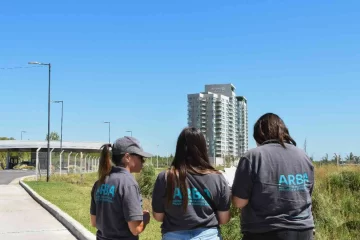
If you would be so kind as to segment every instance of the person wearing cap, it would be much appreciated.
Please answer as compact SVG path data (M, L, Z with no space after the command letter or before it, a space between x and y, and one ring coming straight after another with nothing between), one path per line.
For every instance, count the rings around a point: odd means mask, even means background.
M91 220L91 225L97 228L97 240L125 239L130 240L138 239L138 235L143 232L150 219L149 211L142 209L142 199L138 184L131 173L137 173L141 171L144 163L144 159L152 156L151 154L144 152L138 140L132 137L126 136L115 141L113 145L109 144L103 145L99 163L98 178L93 187L91 193L91 204L90 208Z

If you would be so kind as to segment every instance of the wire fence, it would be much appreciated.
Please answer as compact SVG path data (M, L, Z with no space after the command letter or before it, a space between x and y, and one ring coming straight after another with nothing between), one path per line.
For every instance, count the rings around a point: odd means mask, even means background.
M81 153L67 152L61 152L63 153L55 152L51 152L49 160L49 173L51 174L60 173L58 174L69 173L80 173L93 172L97 171L99 163L99 154L88 154L80 152ZM47 167L47 152L38 152L38 165L37 167L38 171L46 171Z

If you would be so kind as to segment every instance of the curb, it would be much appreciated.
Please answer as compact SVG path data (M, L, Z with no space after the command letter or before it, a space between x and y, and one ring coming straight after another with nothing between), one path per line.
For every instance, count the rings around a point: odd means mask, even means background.
M11 181L8 185L16 185L20 183L20 181L21 181L26 178L33 178L37 176L35 175L30 175L28 176L20 177L15 179Z
M19 183L32 198L37 202L51 214L71 232L77 239L82 240L96 240L96 236L88 230L78 222L66 213L53 204L46 200L29 187L26 183L23 182L24 179L29 177L28 175L27 177L20 178Z

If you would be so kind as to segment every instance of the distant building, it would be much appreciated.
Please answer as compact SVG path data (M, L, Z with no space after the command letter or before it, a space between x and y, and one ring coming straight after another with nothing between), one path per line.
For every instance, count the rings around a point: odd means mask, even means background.
M245 97L235 95L235 86L232 84L214 84L212 85L205 85L205 92L193 94L188 94L188 125L194 127L199 128L206 138L209 152L209 156L214 164L223 164L225 156L241 157L248 149L248 120L247 101Z

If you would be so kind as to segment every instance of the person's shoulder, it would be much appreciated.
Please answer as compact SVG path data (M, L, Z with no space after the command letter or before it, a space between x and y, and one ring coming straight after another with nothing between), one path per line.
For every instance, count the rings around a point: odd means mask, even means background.
M165 181L167 174L168 170L164 170L160 172L157 177L157 180Z
M302 149L298 147L293 145L294 144L285 144L286 148L287 149L298 153L299 154L303 155L307 155L305 151Z
M108 180L108 182L114 185L122 186L126 187L127 186L138 185L138 183L136 181L134 176L129 172L125 170L124 171L120 170L122 171L114 171L110 173Z
M99 180L96 180L94 184L93 183L92 192L96 190L95 189L98 187L99 181Z
M223 172L218 170L218 171L211 172L203 176L206 176L206 178L211 179L215 181L224 182L226 182L226 180L224 176Z
M246 159L251 160L253 156L257 156L261 155L264 151L266 151L264 147L265 146L260 146L250 149L246 152L245 153L241 158L242 159Z
M161 171L158 175L159 179L161 177L165 177L167 173L168 170L165 170Z
M93 183L93 187L97 186L99 182L99 180L96 180L94 184Z

